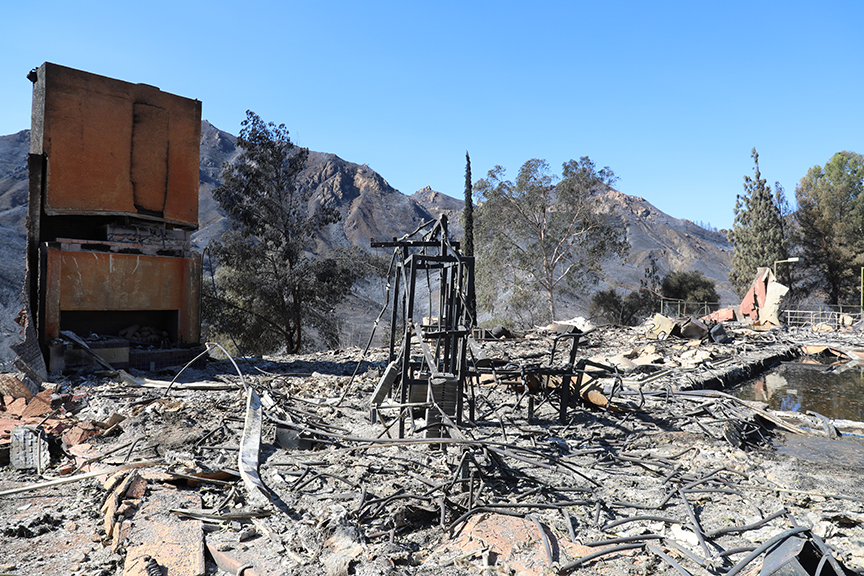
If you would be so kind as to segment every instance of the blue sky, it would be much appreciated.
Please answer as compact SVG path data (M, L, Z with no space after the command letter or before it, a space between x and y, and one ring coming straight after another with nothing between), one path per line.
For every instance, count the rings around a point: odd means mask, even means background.
M638 1L432 2L154 1L143 3L44 0L37 5L9 1L0 11L0 135L29 128L31 87L26 72L46 61L132 82L143 82L202 102L203 117L219 128L236 134L248 108L267 120L285 124L298 144L370 166L406 195L426 186L460 198L464 190L465 151L470 151L475 181L499 163L513 179L522 163L531 158L545 158L557 173L563 161L588 155L598 166L610 166L619 177L618 190L644 198L672 216L731 227L734 204L745 174L752 174L751 147L758 148L763 176L784 186L790 199L806 170L844 149L864 153L864 77L862 73L864 2L858 0L817 2L650 2Z

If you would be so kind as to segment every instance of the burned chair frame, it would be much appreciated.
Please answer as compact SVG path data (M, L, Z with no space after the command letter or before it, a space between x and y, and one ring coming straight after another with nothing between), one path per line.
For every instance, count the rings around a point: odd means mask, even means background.
M616 368L584 358L577 360L578 348L584 337L594 332L594 328L581 332L574 325L569 332L556 334L552 341L552 346L547 363L510 364L497 368L490 361L474 360L474 371L478 374L492 374L497 383L510 382L519 384L528 396L528 418L532 420L534 413L534 394L538 393L549 398L556 391L559 398L558 416L561 423L567 423L568 408L573 404L574 396L578 399L586 375L596 378L606 377L612 378L617 375ZM570 340L570 348L567 361L562 364L556 364L556 353L560 343ZM550 377L561 377L560 383L554 387L550 386Z

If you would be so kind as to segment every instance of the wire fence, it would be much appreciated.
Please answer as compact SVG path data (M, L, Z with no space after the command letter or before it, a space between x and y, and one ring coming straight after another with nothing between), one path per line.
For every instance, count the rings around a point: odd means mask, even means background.
M720 302L688 302L677 300L661 300L659 308L659 313L668 317L679 318L685 316L703 317L715 311L719 310L722 306Z

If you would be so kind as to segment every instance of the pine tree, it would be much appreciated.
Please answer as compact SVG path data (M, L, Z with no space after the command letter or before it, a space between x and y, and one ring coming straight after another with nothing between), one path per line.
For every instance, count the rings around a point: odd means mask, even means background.
M220 266L216 272L219 298L211 291L204 294L203 313L212 322L211 329L218 334L224 325L246 353L262 354L280 350L290 353L300 352L309 328L330 348L338 344L338 321L332 310L349 292L359 273L358 256L347 252L334 252L327 256L310 255L305 248L316 232L341 218L333 206L310 207L311 189L301 187L297 181L309 152L291 142L286 126L266 122L249 110L236 144L241 153L236 162L223 166L223 184L212 193L232 227L209 246Z
M661 282L662 297L671 299L694 303L717 303L720 299L716 291L716 282L712 279L706 278L701 271L687 271L679 270L668 273Z
M758 267L771 266L775 261L787 259L788 236L785 229L783 216L787 208L783 187L777 182L773 193L761 174L758 161L759 155L754 147L750 153L754 161L754 178L744 175L744 195L737 195L733 228L728 234L729 241L733 244L732 269L728 278L738 293L743 296L751 285ZM789 283L789 268L778 269L778 274L784 283Z
M824 167L813 166L796 187L796 197L798 206L797 219L800 225L799 240L805 264L809 273L805 280L807 289L824 289L829 304L836 304L845 299L852 301L860 289L859 272L864 265L864 157L856 152L844 151L835 154Z

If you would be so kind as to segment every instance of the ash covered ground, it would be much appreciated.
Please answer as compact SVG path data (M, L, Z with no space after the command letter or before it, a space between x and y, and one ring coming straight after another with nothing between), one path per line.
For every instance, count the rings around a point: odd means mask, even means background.
M185 371L166 389L179 369L128 378L91 374L56 379L52 412L40 417L52 448L52 462L42 473L4 466L0 491L21 490L0 496L0 572L16 574L146 574L145 556L152 556L163 574L310 574L314 575L479 574L727 574L762 544L792 531L828 548L849 570L864 571L864 485L857 459L843 456L863 449L853 438L863 432L852 422L827 422L816 416L777 412L703 388L736 379L796 352L801 344L815 339L837 348L860 347L859 336L728 329L733 341L724 344L678 339L652 340L646 330L606 327L589 334L579 356L621 367L618 377L600 382L560 420L556 388L531 393L518 382L483 382L468 390L462 424L446 427L449 439L427 439L422 411L405 419L405 439L397 438L399 409L381 410L381 421L370 422L369 400L387 362L386 350L353 350L239 361L242 379L228 360L209 361L205 369ZM545 363L553 335L540 331L515 339L479 342L487 356L512 367ZM261 440L257 460L264 494L258 494L239 478L241 443L247 424L249 387L263 399ZM831 463L816 464L778 452L775 447L790 439L849 443ZM159 540L167 534L187 539L191 552L174 552ZM103 467L108 474L39 488L38 483L74 477ZM762 557L737 567L741 573L758 573ZM277 421L293 423L277 432Z

